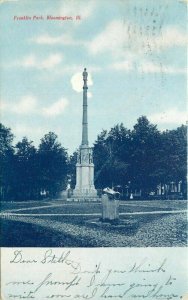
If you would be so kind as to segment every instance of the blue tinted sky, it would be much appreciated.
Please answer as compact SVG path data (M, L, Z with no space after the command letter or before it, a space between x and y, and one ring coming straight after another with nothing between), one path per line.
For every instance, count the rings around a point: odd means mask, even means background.
M82 99L82 82L81 75L83 68L87 67L89 74L89 113L89 138L91 146L102 129L110 129L113 125L123 122L126 128L132 128L139 116L144 115L161 130L175 128L186 121L186 0L180 0L86 0L22 0L8 1L2 0L0 6L0 51L1 66L0 77L1 119L3 124L11 128L15 136L15 141L21 140L24 135L35 142L36 147L44 134L53 131L57 133L59 140L65 148L68 148L70 153L78 147L81 141ZM47 20L47 16L58 17L72 17L72 20ZM25 16L30 17L30 20L19 20ZM75 20L76 16L80 16L80 20ZM37 20L35 16L43 18Z

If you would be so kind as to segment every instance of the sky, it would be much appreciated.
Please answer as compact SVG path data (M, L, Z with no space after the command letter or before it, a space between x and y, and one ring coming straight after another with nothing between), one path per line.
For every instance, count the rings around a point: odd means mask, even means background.
M186 0L31 0L0 0L0 91L1 121L6 127L10 127L15 137L15 142L19 141L26 135L37 147L43 135L51 131L55 132L58 136L58 141L67 149L70 154L79 147L81 140L82 106L82 69L87 68L89 74L88 87L88 106L89 140L91 147L99 134L104 129L108 130L115 125L122 122L126 128L132 129L138 118L144 115L161 130L172 129L186 123L186 46L187 42L186 29L186 19L187 15Z

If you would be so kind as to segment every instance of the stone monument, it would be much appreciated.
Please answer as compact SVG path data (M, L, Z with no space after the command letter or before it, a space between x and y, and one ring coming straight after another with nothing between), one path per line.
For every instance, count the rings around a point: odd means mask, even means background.
M94 201L98 200L97 194L97 190L95 189L94 182L94 171L93 156L93 152L91 147L89 147L88 136L88 131L87 108L87 89L88 91L87 80L88 74L85 67L83 74L83 83L84 81L83 88L83 107L82 130L82 141L78 151L76 169L76 183L75 190L74 188L72 199L78 201Z
M109 188L106 188L102 191L106 193L102 195L102 219L105 223L106 220L108 222L112 221L119 220L119 198L120 194L117 192L116 192Z

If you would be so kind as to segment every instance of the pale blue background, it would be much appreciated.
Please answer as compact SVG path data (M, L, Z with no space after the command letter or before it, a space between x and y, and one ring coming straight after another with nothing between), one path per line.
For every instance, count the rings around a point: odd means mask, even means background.
M60 142L68 149L70 153L78 147L81 141L82 93L75 90L71 84L71 78L77 73L82 72L84 67L88 68L93 84L89 86L89 92L93 94L89 101L89 139L91 145L102 129L109 129L114 125L121 122L128 128L132 128L139 116L145 115L162 130L175 128L185 122L186 118L185 108L186 88L186 4L184 0L115 0L90 0L86 1L66 0L19 0L15 1L3 1L0 5L0 49L1 69L0 73L1 119L6 126L11 127L16 137L15 141L20 140L25 135L37 145L44 134L50 131L54 131L58 134ZM46 15L59 16L81 16L81 21L46 21ZM16 21L13 17L28 16L33 17L34 15L43 16L44 20L32 21Z
M165 272L157 272L113 273L106 282L109 283L127 283L127 289L131 283L152 284L164 285L168 281L169 277L175 278L172 285L164 286L161 292L163 294L174 294L179 296L178 298L174 297L173 299L180 299L180 296L187 296L187 281L188 277L187 268L187 248L138 248L103 248L97 249L79 248L53 248L52 250L56 257L60 257L62 253L66 253L69 249L72 252L68 258L73 261L80 264L82 271L94 271L97 264L101 263L100 274L96 275L96 282L102 282L102 278L107 275L109 269L116 270L130 270L134 263L138 265L146 259L145 265L140 269L150 270L160 266L162 262L166 259L164 268ZM41 264L40 262L48 248L19 248L22 251L22 255L24 260L33 259L37 260L37 264L9 263L14 257L14 252L17 248L3 248L1 255L1 269L2 275L1 284L3 299L8 299L7 295L10 293L24 295L24 292L35 289L38 283L42 281L48 273L53 273L51 281L68 281L74 277L71 266L64 263L51 263ZM92 275L85 272L79 285L71 288L72 295L75 295L76 291L80 294L84 294L91 293L91 289L86 286L88 286ZM44 287L35 295L37 299L44 299L47 294L69 293L69 290L65 291L65 286L48 286ZM5 285L11 281L26 281L29 280L35 282L34 286L27 287L21 284L17 285ZM133 291L138 295L146 294L149 289L138 288ZM111 288L115 295L122 293L122 286ZM100 293L92 299L98 300ZM155 298L148 297L147 300L151 300ZM134 297L126 298L123 299L135 299ZM134 293L130 292L129 296Z

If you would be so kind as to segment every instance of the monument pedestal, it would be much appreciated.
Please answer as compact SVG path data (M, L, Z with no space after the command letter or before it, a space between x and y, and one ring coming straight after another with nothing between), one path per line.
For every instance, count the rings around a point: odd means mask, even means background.
M97 194L97 190L95 189L94 182L94 167L92 155L92 148L88 147L87 145L85 146L81 145L79 150L78 157L78 161L76 165L76 184L75 189L74 189L72 198L76 201L97 201L98 199Z
M105 195L102 195L102 220L105 221L110 221L119 219L119 200L111 199L110 200L107 194L103 194Z

